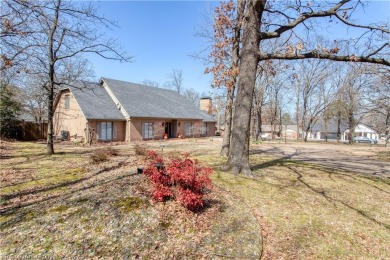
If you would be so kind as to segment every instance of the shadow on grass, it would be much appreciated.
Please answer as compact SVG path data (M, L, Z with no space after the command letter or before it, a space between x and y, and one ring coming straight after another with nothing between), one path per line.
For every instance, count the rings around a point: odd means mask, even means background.
M4 200L9 200L18 197L29 195L34 195L40 193L47 192L52 190L71 186L84 181L88 180L97 176L102 173L120 168L126 164L126 160L125 160L113 166L108 168L105 167L98 171L87 177L82 178L66 182L64 182L54 185L46 187L36 189L32 190L24 191L8 195L3 195L2 198ZM14 206L0 210L0 214L3 214L11 211L17 208L28 206L29 205L22 204L18 204L20 205Z
M345 202L340 199L333 198L327 195L325 190L320 190L313 187L309 184L303 180L303 175L296 169L295 169L291 166L286 165L286 167L297 175L297 177L298 181L304 185L309 189L314 192L320 195L330 202L337 202L354 211L360 215L373 222L377 224L382 226L387 229L390 230L390 225L382 222L369 215L365 212Z
M5 229L18 223L25 220L29 220L33 218L38 214L46 213L45 209L40 208L36 210L27 209L27 207L31 206L45 202L52 201L54 203L58 201L64 201L71 196L75 195L77 193L84 192L93 188L100 186L106 185L126 178L130 178L139 174L135 173L132 173L119 176L115 178L94 183L93 184L76 189L74 189L68 192L62 192L59 194L48 196L38 200L17 205L0 211L0 212L3 217L12 216L10 219L4 222L0 226L0 230ZM85 202L90 199L85 198L74 201L74 203ZM71 207L71 204L67 203L67 206ZM95 201L95 205L100 203ZM136 182L132 183L135 184Z
M276 147L266 150L257 150L251 151L250 155L260 154L264 153L268 153L270 152L275 153L282 154L282 157L280 158L275 159L258 164L252 167L251 168L252 171L260 170L266 168L267 168L278 165L283 165L287 161L291 162L291 158L294 156L300 155L303 153L299 150L296 150L294 153L288 154L281 150Z
M15 155L0 155L0 159L5 159L3 160L9 159L22 158L26 158L26 160L31 163L32 162L38 161L43 159L44 158L51 158L60 159L62 158L57 156L65 156L72 155L72 157L76 157L85 154L91 153L91 151L85 150L77 150L75 151L71 150L69 151L64 151L58 152L53 155L49 155L45 152L35 153L31 153ZM22 161L20 162L13 163L14 166L25 163L27 161ZM69 158L71 157L66 157Z
M328 201L333 203L337 202L350 209L367 219L390 230L390 225L379 221L365 212L347 203L340 199L334 198L328 195L325 190L320 190L315 188L308 183L304 181L303 176L294 166L295 165L306 167L310 166L320 171L327 173L329 178L335 181L332 176L342 175L365 184L366 185L385 193L390 194L389 192L382 189L363 180L361 180L365 178L383 183L388 184L385 180L380 180L374 179L369 176L360 175L356 176L352 176L353 172L350 174L340 172L333 168L323 167L318 166L314 164L309 164L309 163L291 160L292 157L298 155L302 154L298 149L295 153L289 154L277 159L272 160L256 165L251 168L253 171L268 168L276 165L285 167L291 171L297 176L297 180L313 192L320 195ZM277 185L283 188L295 185L294 184L290 185ZM261 180L255 179L257 181Z
M281 158L276 160L293 159L298 162L322 165L323 166L332 169L340 170L356 174L357 173L370 177L375 177L369 179L374 179L377 177L386 179L389 181L385 183L390 185L389 163L381 162L368 157L360 158L356 158L351 162L351 156L347 155L340 157L339 155L336 160L330 155L326 156L320 151L307 151L296 149L294 153L287 153L275 146L264 149L250 150L250 155L273 155ZM257 165L252 169L261 169L261 167L267 167L266 163L265 165ZM277 165L280 161L275 161ZM270 162L265 162L268 164L273 164ZM312 156L317 154L319 156Z
M0 189L2 189L14 187L20 185L26 184L33 181L41 181L46 179L49 177L44 177L40 178L34 178L28 179L24 178L27 180L20 182L18 182L3 186L0 186ZM50 178L57 177L63 175L63 173L59 173L57 174L52 174L51 173ZM26 170L32 170L35 168L29 168Z
M331 168L327 168L314 166L315 168L324 172L328 173L328 177L334 181L335 181L332 177L332 175L336 175L335 176L339 175L344 176L367 185L373 188L385 193L390 194L390 192L376 186L368 182L364 181L365 178L374 182L383 184L390 185L390 181L387 180L382 178L373 177L361 175L354 176L354 173L344 173L340 171L336 171L336 169Z

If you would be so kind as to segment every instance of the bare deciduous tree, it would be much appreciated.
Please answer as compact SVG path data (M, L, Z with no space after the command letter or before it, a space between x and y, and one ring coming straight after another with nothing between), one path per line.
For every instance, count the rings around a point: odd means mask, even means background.
M167 81L166 84L167 88L175 90L178 94L182 94L183 88L183 72L180 70L173 69L168 75L169 79L168 83Z
M240 50L239 78L237 94L235 101L230 151L225 169L232 169L234 174L243 173L251 176L249 164L249 153L250 119L253 101L253 95L256 79L256 73L259 62L264 60L281 59L286 60L309 59L326 59L336 61L371 63L381 64L389 66L390 62L382 56L389 46L387 38L389 34L387 27L356 24L352 21L353 12L360 7L361 3L348 0L344 0L334 3L324 1L318 2L293 2L257 0L252 1L238 0L237 6L243 5L242 14L244 18L240 24L242 31L242 46ZM356 53L348 53L348 50L342 50L337 45L331 46L317 46L313 49L305 45L305 36L310 38L319 26L311 23L323 17L332 17L342 24L362 30L364 34L370 33L370 37L360 37L354 44L359 47ZM287 35L285 44L278 50L269 52L260 48L273 39L279 38L283 35ZM299 33L296 29L304 30Z
M332 73L329 66L329 62L319 59L321 60L301 60L297 62L297 75L299 84L301 84L300 91L300 99L301 103L300 105L301 125L304 132L304 141L308 141L308 135L312 125L317 121L319 116L331 101L333 97L332 91L333 89L331 85L327 82L329 77Z
M17 8L19 12L25 14L27 25L28 23L29 33L14 34L7 38L7 46L18 46L16 51L21 50L26 58L23 62L23 67L26 73L40 75L42 82L41 86L46 92L48 112L48 127L47 148L48 154L54 154L53 137L53 125L54 101L56 90L63 85L69 85L80 79L81 73L86 61L83 54L90 53L95 54L106 59L122 61L130 61L131 58L126 55L120 48L115 40L108 38L99 31L102 29L112 28L115 24L98 13L94 3L81 2L77 3L62 0L48 1L47 0L39 1L5 0L4 8Z
M183 90L182 95L188 99L190 101L196 106L199 107L200 103L199 104L201 96L196 90L192 89L184 89L184 92Z
M140 83L146 86L154 87L159 88L161 87L159 82L152 80L146 79L141 82Z
M37 15L33 9L26 8L17 1L6 0L8 1L0 1L0 22L1 26L0 37L0 70L3 78L6 72L8 76L26 70L25 62L28 58L28 51L38 46L31 40L31 36L39 31L39 28L35 26L35 24L31 23L31 18Z
M215 9L214 23L213 28L214 30L212 49L209 56L212 60L212 65L205 70L206 73L213 73L213 86L217 88L224 87L227 89L225 115L225 123L223 141L221 152L221 155L225 156L229 156L230 143L232 124L232 117L234 101L234 96L237 82L239 59L239 49L241 31L240 24L243 17L243 11L244 5L240 2L235 9L234 2L231 0L226 2L221 2L221 5Z
M371 112L369 118L373 119L377 119L377 122L373 123L377 128L377 130L381 130L385 133L385 138L386 146L390 146L390 82L390 71L387 69L373 71L377 75L377 79L370 89L367 94L367 100L369 101L369 105Z

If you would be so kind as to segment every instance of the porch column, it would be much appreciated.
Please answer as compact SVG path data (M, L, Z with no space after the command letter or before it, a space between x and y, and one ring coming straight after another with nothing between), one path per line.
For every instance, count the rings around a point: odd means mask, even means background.
M125 138L127 142L130 142L131 140L131 120L129 117L126 122L126 131Z
M85 143L89 144L90 142L89 126L89 122L87 120L86 125L86 126L84 130L85 137L84 142Z

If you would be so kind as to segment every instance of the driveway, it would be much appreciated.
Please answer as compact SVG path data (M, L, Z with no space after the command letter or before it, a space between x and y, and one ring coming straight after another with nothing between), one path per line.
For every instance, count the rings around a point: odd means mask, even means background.
M382 146L359 145L315 143L279 143L275 144L271 143L264 143L260 145L253 147L252 152L255 153L263 153L280 157L292 160L321 165L331 168L343 169L343 170L380 177L390 178L390 162L381 160L378 159L378 153L389 152L389 148L382 147Z

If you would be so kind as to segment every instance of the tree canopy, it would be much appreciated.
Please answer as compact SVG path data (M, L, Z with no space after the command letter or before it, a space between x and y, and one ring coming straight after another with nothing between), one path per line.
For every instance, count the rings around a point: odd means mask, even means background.
M117 42L102 32L114 28L115 24L100 14L95 2L77 2L61 0L50 1L46 0L38 1L6 0L1 3L2 14L1 19L6 26L1 33L2 46L1 51L1 74L24 73L33 75L40 80L39 85L44 92L47 100L48 120L48 129L47 146L49 155L54 153L53 140L53 126L54 100L57 89L63 86L71 85L75 82L85 81L89 79L91 74L86 54L94 54L106 59L129 62L131 58L125 53Z
M238 78L234 85L237 89L234 105L231 136L227 137L230 141L229 157L225 169L232 169L234 173L244 173L250 175L249 156L250 123L256 82L259 65L270 60L284 60L317 59L344 62L378 64L384 66L390 66L388 55L389 46L388 39L390 33L385 22L362 24L355 22L354 17L357 11L363 7L363 3L359 1L343 0L337 2L325 1L296 1L238 0L235 8L233 0L228 3L229 8L225 8L226 3L222 3L216 10L215 28L215 41L211 55L219 58L214 61L215 66L211 71L221 79L220 75L228 76L232 79ZM324 23L325 19L359 30L361 35L352 40L339 35L339 38L332 41L326 36L325 40L317 40ZM229 71L235 67L227 67L226 59L233 63L233 56L239 53L238 69L229 75ZM232 10L237 10L234 16ZM224 57L224 63L219 62ZM220 14L223 9L224 16ZM223 35L218 35L221 30ZM240 33L232 33L237 30ZM231 88L227 83L226 87Z
M18 122L18 118L20 114L21 105L15 98L15 92L13 88L6 84L2 83L0 85L0 136L4 136L9 137L10 135L11 128Z

